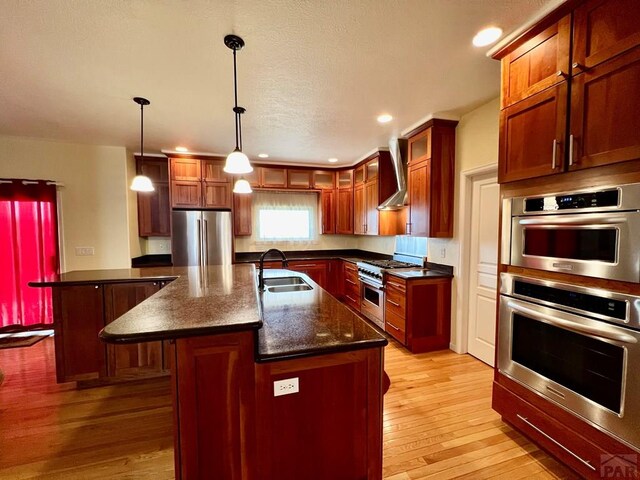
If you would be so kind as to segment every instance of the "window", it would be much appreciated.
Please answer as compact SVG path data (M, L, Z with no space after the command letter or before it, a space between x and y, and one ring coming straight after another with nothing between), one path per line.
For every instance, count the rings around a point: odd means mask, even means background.
M317 209L318 198L316 193L266 192L256 192L254 199L254 221L253 240L257 243L281 243L285 242L298 243L314 243L317 239L317 224L318 220Z

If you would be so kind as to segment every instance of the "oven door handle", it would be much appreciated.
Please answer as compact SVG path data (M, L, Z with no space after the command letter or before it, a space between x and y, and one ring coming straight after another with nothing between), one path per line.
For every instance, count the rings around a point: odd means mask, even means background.
M579 324L566 320L560 319L555 317L520 305L509 300L506 305L515 311L542 319L553 325L578 333L585 334L607 340L612 340L630 344L634 344L638 342L637 338L631 335L623 333L619 333L603 332L597 328Z
M522 218L518 219L518 224L523 225L539 225L550 226L579 225L590 226L623 224L628 222L628 216L621 214L585 214L581 215L576 215L554 216L554 218Z
M384 286L382 285L377 284L363 277L359 277L360 281L365 284L369 286L373 287L382 291L384 290Z

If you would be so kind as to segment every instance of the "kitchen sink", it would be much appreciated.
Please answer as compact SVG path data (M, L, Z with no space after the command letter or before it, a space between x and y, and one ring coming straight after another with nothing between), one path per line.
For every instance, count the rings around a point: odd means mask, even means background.
M264 284L266 287L285 286L291 286L304 285L308 286L306 282L302 278L298 277L278 277L274 278L264 278Z
M290 285L273 286L267 288L268 292L275 293L286 293L304 291L312 290L313 289L309 284L303 283L304 284Z

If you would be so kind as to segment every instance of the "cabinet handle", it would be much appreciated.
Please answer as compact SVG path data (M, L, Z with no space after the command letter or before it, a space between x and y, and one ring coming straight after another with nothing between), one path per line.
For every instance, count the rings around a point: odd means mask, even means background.
M390 300L391 299L387 299L387 302L397 307L401 307L399 306L401 305L395 302Z
M556 158L557 146L558 144L557 139L554 139L553 142L552 165L552 170L555 170L556 166Z
M346 294L346 298L355 303L357 303L357 300L353 299L351 296L347 295Z
M95 285L94 287L95 289L99 289L99 285Z
M158 282L153 282L153 285L156 286L158 285Z
M521 416L520 414L516 414L518 418L549 440L562 449L571 455L593 471L596 471L596 469L589 461L585 460L556 440L539 428L532 423L525 417Z
M386 324L390 326L397 331L400 331L400 328L387 321Z
M574 163L573 151L574 141L574 137L572 133L569 138L569 166L572 166Z
M349 283L355 285L357 285L357 283L347 278L348 279L344 279Z
M404 286L391 281L387 281L387 285L390 286L395 287L399 289L404 290L405 288Z
M319 266L316 264L303 264L299 265L295 265L291 266L294 268L299 267L314 267Z
M556 76L565 78L568 75L566 74L561 70L560 70L556 72Z
M572 64L572 68L577 69L583 71L585 71L589 69L584 65L577 62L576 62Z

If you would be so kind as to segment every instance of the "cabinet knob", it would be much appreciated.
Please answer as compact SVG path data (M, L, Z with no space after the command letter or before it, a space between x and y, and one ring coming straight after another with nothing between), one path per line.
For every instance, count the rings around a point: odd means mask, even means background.
M94 288L97 289L99 288L99 285L95 285Z
M576 62L572 64L572 68L575 69L582 70L580 71L585 71L586 69L586 67L584 65L577 62Z

